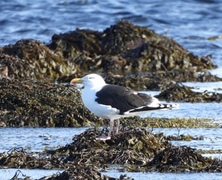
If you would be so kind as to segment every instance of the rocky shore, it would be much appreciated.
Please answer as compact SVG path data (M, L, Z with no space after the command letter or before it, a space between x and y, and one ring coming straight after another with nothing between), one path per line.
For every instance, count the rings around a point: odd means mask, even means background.
M202 82L212 82L221 81L222 79L211 74L208 70L218 67L212 61L212 57L208 55L199 57L188 51L172 39L166 36L160 35L147 28L134 25L126 21L120 21L101 32L85 29L80 29L62 34L53 34L51 42L47 44L31 39L26 39L0 48L0 127L64 127L97 126L107 125L109 123L93 115L82 105L79 92L69 85L69 81L75 77L80 77L89 73L97 73L102 75L108 83L127 86L136 90L157 90L162 92L157 96L160 100L183 102L222 102L222 94L205 92L195 92L189 87L185 86L181 82L191 81ZM95 141L95 136L101 133L98 129L90 129L74 138L72 144L68 144L64 147L35 155L28 153L24 150L15 150L0 154L0 166L10 168L23 168L64 169L63 173L42 179L115 179L101 174L100 169L105 169L111 164L121 164L124 171L134 171L148 172L152 171L167 172L220 172L222 165L221 161L203 157L194 150L188 147L177 147L172 145L163 134L155 134L140 128L130 128L127 123L121 134L109 141L103 142ZM118 179L127 179L128 177L123 175Z
M6 168L25 168L32 169L36 168L43 169L60 169L65 170L61 173L58 173L49 177L44 177L40 180L79 179L116 179L104 175L100 172L108 170L110 165L115 164L119 164L119 171L124 172L175 172L221 172L222 166L222 161L217 159L208 158L203 156L196 150L186 146L174 146L168 141L174 137L165 137L162 133L158 134L154 134L143 128L128 128L124 127L122 132L110 140L104 141L99 141L95 138L103 133L108 133L108 129L99 130L95 128L89 129L73 138L73 142L57 149L53 150L48 150L38 153L30 153L23 149L15 149L8 152L0 153L0 166ZM119 179L130 179L126 176L122 175Z

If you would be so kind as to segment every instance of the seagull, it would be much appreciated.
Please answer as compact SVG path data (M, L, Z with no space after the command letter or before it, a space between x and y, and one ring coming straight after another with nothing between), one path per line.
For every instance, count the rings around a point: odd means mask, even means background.
M82 89L81 96L82 100L86 108L88 109L94 114L99 117L110 120L110 128L108 134L108 136L104 137L102 136L95 139L100 140L107 140L111 139L111 134L113 130L114 122L117 119L117 125L115 134L118 134L119 130L120 123L119 119L123 117L137 116L148 111L160 110L164 110L169 109L178 108L178 104L161 104L157 98L151 96L144 93L137 92L129 88L117 85L107 84L101 76L97 74L89 74L81 78L75 78L71 80L70 84L73 85L81 84L85 87Z

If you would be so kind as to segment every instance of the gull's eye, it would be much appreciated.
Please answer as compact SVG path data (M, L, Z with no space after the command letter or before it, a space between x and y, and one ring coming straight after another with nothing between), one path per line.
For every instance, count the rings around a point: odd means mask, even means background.
M95 79L95 78L91 76L87 79Z

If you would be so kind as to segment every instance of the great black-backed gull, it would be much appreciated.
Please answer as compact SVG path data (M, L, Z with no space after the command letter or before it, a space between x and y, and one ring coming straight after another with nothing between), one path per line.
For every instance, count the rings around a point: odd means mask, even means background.
M84 104L91 112L100 117L106 119L110 119L110 127L109 132L107 137L100 137L96 139L103 140L111 139L111 133L113 129L114 121L117 120L117 124L116 133L117 134L119 130L119 124L120 126L119 118L133 116L137 116L148 111L169 109L178 108L178 104L161 104L157 98L150 96L146 94L137 92L131 89L122 86L107 84L101 76L97 74L90 74L80 78L76 78L71 80L72 85L80 83L84 85L81 96Z

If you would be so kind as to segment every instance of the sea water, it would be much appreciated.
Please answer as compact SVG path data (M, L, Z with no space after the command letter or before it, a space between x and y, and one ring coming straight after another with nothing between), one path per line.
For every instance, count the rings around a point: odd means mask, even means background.
M76 28L102 31L122 19L126 19L134 24L146 27L155 30L155 32L171 37L188 50L198 56L208 55L212 55L213 61L220 68L209 71L218 76L222 77L222 40L221 36L222 28L222 1L204 0L173 0L169 1L161 0L139 0L135 1L121 0L109 0L105 1L89 0L40 0L36 1L32 0L4 0L0 2L0 26L1 30L0 39L0 46L16 43L18 40L30 38L38 40L45 43L49 43L54 34L64 33L75 30ZM52 149L66 144L71 142L74 135L83 132L86 128L0 128L0 152L8 151L14 148L24 148L30 151L41 151L44 149ZM172 111L162 111L149 113L143 116L160 117L172 117L211 118L213 123L221 123L222 119L221 109L222 111L222 103L186 103L180 102L180 109ZM209 148L221 149L221 129L181 129L179 133L177 129L154 129L155 132L162 132L166 134L172 133L174 134L183 133L197 136L204 135L203 141L196 141L182 142L178 141L172 142L178 145L187 145L196 148L211 149ZM166 179L170 180L177 179L200 179L204 180L211 179L222 179L222 173L163 173L139 173L119 172L114 168L109 171L103 173L118 178L120 174L124 174L135 179ZM221 82L213 83L197 83L189 82L185 84L193 88L197 91L205 91L221 92ZM2 180L13 178L16 169L1 169L0 174ZM22 173L27 174L35 179L41 178L40 170L21 170ZM57 171L47 171L50 174L56 173ZM46 175L46 170L41 172ZM38 178L35 174L39 174ZM215 156L220 157L220 154Z

